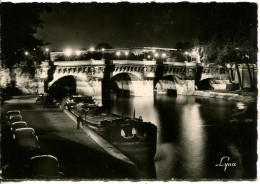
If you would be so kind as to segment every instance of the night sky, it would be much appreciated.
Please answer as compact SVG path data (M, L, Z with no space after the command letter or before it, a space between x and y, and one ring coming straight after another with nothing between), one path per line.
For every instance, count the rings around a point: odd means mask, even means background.
M110 4L100 3L59 3L51 4L53 11L48 14L43 14L41 18L45 23L44 29L39 29L37 37L51 43L49 46L50 50L60 51L68 47L75 49L95 47L97 43L105 42L110 44L113 48L134 47L157 47L174 48L177 42L190 42L204 31L214 28L215 22L223 21L239 23L240 19L239 15L248 14L249 9L251 8L250 3L159 3L114 3Z

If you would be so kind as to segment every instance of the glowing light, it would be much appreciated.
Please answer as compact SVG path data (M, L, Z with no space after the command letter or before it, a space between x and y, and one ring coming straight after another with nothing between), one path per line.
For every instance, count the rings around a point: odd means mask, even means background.
M150 55L147 56L150 60L151 56Z
M80 52L82 51L78 50L74 52L76 53L76 55L78 56L82 53Z
M154 56L157 57L160 55L157 53L155 53Z
M121 54L118 50L116 53L117 56L120 56Z
M119 60L119 56L122 54L118 51L117 50L116 54L118 57Z
M246 107L244 103L239 102L236 104L238 109L245 109Z
M65 49L65 55L67 56L71 56L72 54L72 50L70 48L66 48L68 49Z
M27 51L24 53L27 57L29 54L29 52Z
M129 53L130 52L126 51L124 53L125 55L127 61L127 57Z
M49 48L45 48L45 51L48 52L49 50Z
M194 56L198 53L197 52L193 50L191 54Z
M104 59L104 53L105 49L104 48L100 49L102 50L102 59Z
M94 47L91 47L89 50L93 52L94 51L95 51Z
M166 53L163 53L162 56L164 59L166 57Z

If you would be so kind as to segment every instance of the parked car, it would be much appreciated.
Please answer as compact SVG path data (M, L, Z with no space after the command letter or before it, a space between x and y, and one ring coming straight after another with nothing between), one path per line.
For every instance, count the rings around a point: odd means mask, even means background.
M18 121L22 121L23 120L21 115L13 115L9 116L8 124L10 124Z
M11 110L13 111L8 111L6 114L6 120L9 121L11 115L12 116L17 115L21 115L20 111L18 110Z
M24 121L19 121L17 122L11 123L10 125L10 129L13 133L16 129L22 128L26 128L27 127L27 123Z
M39 156L35 156L30 159L29 164L27 168L28 175L30 178L41 179L60 178L64 175L63 174L60 170L59 163L57 158L51 155L37 155Z
M13 138L15 142L15 145L19 151L32 151L40 149L40 146L38 138L35 134L35 130L32 128L26 127L28 128L19 128L14 131Z
M43 104L44 100L44 95L45 94L41 93L37 95L36 100L36 104L38 102L42 102Z

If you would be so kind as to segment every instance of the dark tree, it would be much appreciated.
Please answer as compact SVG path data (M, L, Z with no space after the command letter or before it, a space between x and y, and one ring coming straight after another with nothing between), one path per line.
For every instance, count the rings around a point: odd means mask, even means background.
M51 7L46 4L38 3L16 3L18 4L10 3L1 3L1 60L3 61L3 65L8 68L9 68L11 72L14 65L23 61L27 60L25 63L29 64L31 66L32 61L28 62L30 60L35 60L40 51L40 47L44 45L43 41L34 37L34 35L37 31L38 28L43 28L44 22L40 18L41 13L47 12L51 12ZM25 59L29 54L30 58ZM26 50L28 52L27 56L25 54Z
M248 55L249 57L248 62L256 62L257 44L257 3L209 3L202 5L200 4L194 5L199 7L203 6L204 11L196 12L197 22L198 41L195 45L201 47L204 53L203 57L205 62L224 64L224 63L237 62L235 63L243 62L242 55Z

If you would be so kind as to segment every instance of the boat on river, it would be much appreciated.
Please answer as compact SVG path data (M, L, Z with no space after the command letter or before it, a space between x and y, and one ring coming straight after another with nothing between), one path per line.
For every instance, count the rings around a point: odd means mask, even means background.
M136 119L134 115L133 118L125 117L106 112L103 106L97 106L93 104L86 105L80 105L75 108L70 109L70 112L74 114L81 121L83 126L86 125L112 144L139 166L143 166L152 161L154 157L156 152L157 130L157 126L149 122L143 121L142 117L137 118Z

